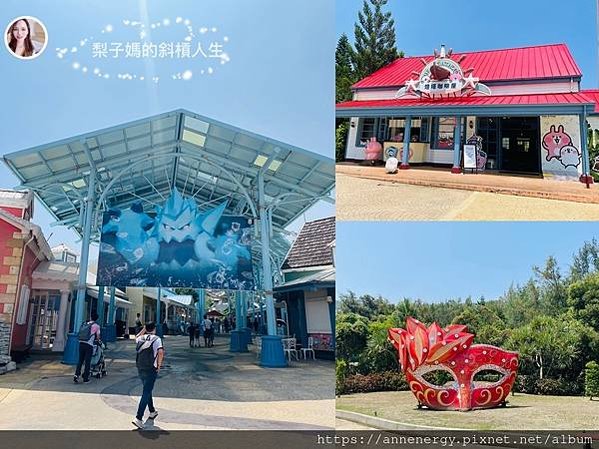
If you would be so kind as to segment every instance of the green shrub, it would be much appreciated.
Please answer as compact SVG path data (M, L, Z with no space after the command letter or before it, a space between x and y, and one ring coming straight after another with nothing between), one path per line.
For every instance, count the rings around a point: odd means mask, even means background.
M514 391L529 394L563 396L574 396L581 395L583 391L583 387L581 382L576 380L546 378L540 379L532 375L518 375L514 387Z
M343 385L337 390L339 394L366 393L381 391L395 391L408 390L409 388L404 376L400 372L387 371L382 373L377 373L365 375L359 374L347 376L344 380Z
M349 129L349 122L343 122L337 127L336 132L336 149L335 154L337 163L345 159L345 153L346 145Z
M348 366L346 361L341 359L336 359L336 394L342 394L343 386L348 373Z
M529 394L536 394L536 381L538 380L536 376L520 374L518 374L515 381L513 388L514 391L517 392Z
M560 390L560 382L556 379L552 379L546 378L544 379L537 379L535 387L535 393L541 395L559 395L558 393Z
M585 395L590 397L591 399L596 396L599 396L599 365L596 361L591 361L586 364L585 369Z

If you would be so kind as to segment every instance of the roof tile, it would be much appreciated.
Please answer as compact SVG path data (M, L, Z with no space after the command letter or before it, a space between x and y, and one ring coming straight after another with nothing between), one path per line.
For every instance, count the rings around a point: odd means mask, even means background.
M467 55L461 64L463 69L474 68L473 75L479 78L481 82L524 80L558 78L581 77L582 73L565 44L553 44L547 45L463 53L454 53L453 59L457 60L461 55ZM396 87L403 86L406 80L413 78L412 71L420 72L424 68L420 59L424 59L427 63L433 60L433 56L400 58L353 85L354 89L367 88Z
M289 269L313 267L333 264L333 256L330 244L335 240L335 217L330 217L305 223L293 244L282 266L282 269Z

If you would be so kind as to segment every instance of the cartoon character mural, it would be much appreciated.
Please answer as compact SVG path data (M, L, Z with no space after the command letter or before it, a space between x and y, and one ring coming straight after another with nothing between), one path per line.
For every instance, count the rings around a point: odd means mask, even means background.
M560 124L556 130L556 126L552 124L548 132L543 136L542 143L543 148L547 151L546 158L548 162L555 158L557 160L562 164L564 168L571 167L577 168L580 165L582 156L580 150L573 145L573 141L570 135L565 132L564 125Z
M392 328L388 330L389 339L398 352L399 361L411 391L417 398L419 405L438 410L455 410L466 411L478 408L488 408L506 404L505 400L512 389L516 376L519 358L518 353L504 350L494 346L483 344L472 344L475 335L466 332L467 327L463 325L451 325L443 329L435 322L428 327L412 317L407 317L406 329ZM451 375L453 380L442 386L435 385L426 380L425 375L435 371L443 371ZM482 371L494 371L502 375L496 382L475 381L475 376Z
M110 210L104 214L98 268L98 285L131 286L150 286L239 289L254 289L251 255L251 226L245 217L223 216L227 202L200 213L194 199L184 198L175 188L163 207L156 207L156 214L153 218L144 211L141 204L136 204L125 210Z

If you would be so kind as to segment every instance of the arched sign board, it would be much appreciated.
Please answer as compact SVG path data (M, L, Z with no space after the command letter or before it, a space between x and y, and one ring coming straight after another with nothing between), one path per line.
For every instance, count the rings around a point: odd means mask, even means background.
M452 50L446 51L443 45L441 51L438 55L435 49L435 59L427 63L424 59L422 61L425 66L419 75L417 79L410 79L406 81L405 86L397 92L396 98L410 95L420 97L424 96L428 97L467 96L476 93L487 95L491 94L490 88L480 82L478 78L472 76L473 69L463 70L460 63L466 56L461 56L458 61L452 60Z

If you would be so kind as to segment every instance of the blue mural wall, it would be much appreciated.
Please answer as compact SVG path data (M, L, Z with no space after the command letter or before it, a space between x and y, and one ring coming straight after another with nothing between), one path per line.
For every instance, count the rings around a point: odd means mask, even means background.
M97 281L98 285L124 287L128 286L209 288L243 290L255 289L251 256L251 246L252 228L247 218L236 216L225 216L226 202L204 212L199 211L193 199L185 198L175 189L162 207L158 207L152 215L145 212L140 202L124 210L112 209L103 214Z

